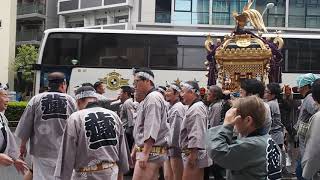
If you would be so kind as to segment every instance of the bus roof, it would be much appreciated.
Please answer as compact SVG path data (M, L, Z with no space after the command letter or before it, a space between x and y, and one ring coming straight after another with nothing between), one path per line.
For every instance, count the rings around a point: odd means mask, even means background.
M165 31L143 30L126 30L104 29L96 29L74 28L55 28L53 29L49 29L44 32L47 35L53 33L105 33L126 34L138 34L159 35L170 35L191 36L206 36L210 34L212 36L222 36L227 35L231 33L231 31L211 32L197 32L175 31ZM312 35L308 34L303 34L303 32L300 33L302 34L294 33L289 33L283 32L279 34L280 37L287 38L309 39L320 39L320 34L317 35L313 34ZM278 35L275 33L266 33L268 34L263 34L264 37L274 37Z

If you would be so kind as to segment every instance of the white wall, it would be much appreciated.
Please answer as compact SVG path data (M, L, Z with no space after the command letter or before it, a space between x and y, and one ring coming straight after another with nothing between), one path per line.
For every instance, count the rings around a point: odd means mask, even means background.
M155 21L155 6L156 4L155 0L141 0L142 5L141 6L141 22L148 23L154 23Z
M0 13L1 26L0 29L0 41L1 39L0 48L0 82L3 83L9 83L10 87L10 89L13 89L14 79L14 74L13 69L11 65L14 60L15 54L16 31L16 16L17 4L17 0L1 0Z

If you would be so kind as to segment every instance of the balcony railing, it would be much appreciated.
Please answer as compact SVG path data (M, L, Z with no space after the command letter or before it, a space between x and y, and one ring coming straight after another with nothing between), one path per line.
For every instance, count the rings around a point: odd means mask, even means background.
M45 13L45 4L39 3L24 3L22 4L18 4L17 13L18 15L22 15L35 13L42 14L44 15Z
M36 29L33 29L29 30L17 31L17 33L16 40L19 41L41 41L41 40L43 33L41 30Z

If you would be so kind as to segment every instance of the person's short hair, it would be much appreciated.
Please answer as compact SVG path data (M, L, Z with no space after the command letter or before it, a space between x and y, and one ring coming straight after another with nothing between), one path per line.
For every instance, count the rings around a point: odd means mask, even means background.
M195 81L188 81L184 83L183 82L181 86L184 87L186 87L191 90L194 91L195 94L200 95L200 88L197 82Z
M92 84L88 82L84 83L82 83L81 86L87 86L94 87L93 84Z
M247 94L258 95L259 95L260 98L263 98L264 94L265 88L264 84L260 81L256 79L245 79L241 81L240 86L241 88L245 90Z
M59 86L65 82L66 82L66 78L64 74L65 73L59 72L53 72L48 75L48 80L49 84L48 85L51 91L55 91L59 89Z
M276 95L275 96L276 99L280 99L281 97L281 91L282 93L280 85L277 83L270 83L266 85L268 86L267 87L272 95Z
M134 93L133 87L132 89L130 86L121 86L121 88L123 92L124 93L128 93L126 94L130 97L132 97Z
M320 103L320 79L318 79L314 81L311 89L313 99L317 102Z
M100 81L98 81L94 83L93 87L96 91L98 87L104 83Z
M223 94L222 90L219 86L215 85L213 85L209 87L209 91L214 93L216 95L216 99L219 100L219 99L223 99Z
M137 75L141 80L146 81L144 80L149 80L151 81L151 85L154 86L154 73L148 68L140 68L138 69L134 69L133 73L135 74L133 75Z
M237 99L233 104L233 108L237 108L237 115L240 115L242 119L248 116L252 117L253 120L255 124L256 129L262 128L266 118L266 109L264 103L261 98L259 98L255 95L251 95L253 96L249 96Z

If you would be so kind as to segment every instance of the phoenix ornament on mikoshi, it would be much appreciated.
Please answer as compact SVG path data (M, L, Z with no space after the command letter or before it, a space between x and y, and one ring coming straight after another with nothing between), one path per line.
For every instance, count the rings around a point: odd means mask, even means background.
M256 78L265 83L266 81L281 83L281 64L283 57L280 49L283 47L283 39L279 37L279 32L277 32L277 36L273 40L262 37L262 33L266 33L268 32L264 24L261 14L257 10L249 8L253 5L253 0L248 0L248 3L244 6L242 14L233 13L233 16L236 22L235 30L229 35L225 36L223 41L217 38L214 44L212 38L209 34L204 45L208 53L206 64L208 71L208 86L216 84L217 78L221 84L223 89L228 90L235 91L239 90L241 79ZM249 30L245 29L248 21L258 33L256 34Z

